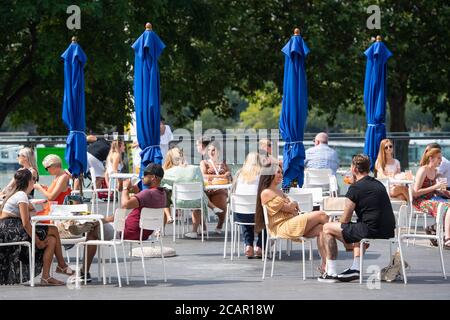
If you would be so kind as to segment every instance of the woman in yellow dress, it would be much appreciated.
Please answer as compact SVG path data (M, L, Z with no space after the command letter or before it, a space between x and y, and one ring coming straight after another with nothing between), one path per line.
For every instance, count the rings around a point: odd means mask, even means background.
M278 186L279 186L283 179L281 168L278 166L272 167L276 174L261 175L259 184L255 218L256 226L256 232L260 232L264 227L263 205L266 206L268 215L268 223L269 231L274 235L290 239L297 242L301 236L309 238L317 237L317 242L322 261L321 269L325 270L325 261L326 253L322 241L322 233L323 225L328 222L328 217L325 212L319 211L315 211L302 214L299 214L299 209L298 203L289 199Z

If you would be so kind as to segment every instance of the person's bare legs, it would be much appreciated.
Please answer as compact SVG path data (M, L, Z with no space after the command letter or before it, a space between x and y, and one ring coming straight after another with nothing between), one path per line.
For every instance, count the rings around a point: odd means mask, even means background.
M50 236L54 238L55 239L55 243L54 254L57 260L58 264L59 267L63 269L67 267L62 251L62 247L59 235L58 229L54 226L48 226L48 236Z
M305 228L304 236L308 238L317 237L317 242L318 248L322 261L322 268L325 268L326 258L327 253L323 241L323 225L328 222L328 217L325 212L319 211L313 211L315 212L305 213L307 218L307 222Z
M47 279L50 278L50 269L52 262L53 259L56 242L56 238L52 236L47 236L47 245L45 248L43 256L43 260L42 277L43 279Z
M405 186L397 185L391 189L390 196L393 197L397 197L405 201L407 201L409 197L408 190L409 189Z
M164 225L167 224L168 221L172 220L171 211L170 213L170 208L164 208L164 218L163 216L164 221Z
M81 268L81 270L85 275L88 271L89 272L92 262L97 250L97 246L95 245L89 245L86 250L87 252L83 261L83 264ZM100 229L100 225L96 222L94 229L87 233L86 237L86 241L93 240L98 240L99 238L98 234L99 234ZM86 261L87 270L84 270L85 262Z
M448 210L447 213L444 218L444 229L445 237L446 239L450 239L450 210Z
M201 233L197 230L199 230L199 226L201 225L201 211L199 210L193 210L192 213L192 230L193 232L197 232ZM206 223L204 220L204 225L203 230L206 231Z
M216 213L218 217L219 220L217 224L217 229L222 229L223 224L225 220L225 215L227 204L227 192L225 191L209 195L210 200L214 205L222 210L222 213Z

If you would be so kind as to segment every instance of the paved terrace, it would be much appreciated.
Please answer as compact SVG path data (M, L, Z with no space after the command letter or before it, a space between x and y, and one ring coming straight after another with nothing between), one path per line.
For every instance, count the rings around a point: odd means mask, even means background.
M437 248L429 246L427 242L416 242L415 246L405 247L406 260L410 265L407 285L400 281L389 283L382 282L379 289L369 289L367 281L370 274L366 274L362 286L358 282L329 284L319 283L316 279L318 272L312 277L307 263L307 281L302 281L301 266L300 244L295 244L289 258L283 250L282 260L276 260L274 277L270 279L270 264L268 260L268 277L263 282L261 278L263 264L260 259L248 259L242 256L231 261L229 255L223 260L223 236L211 235L209 240L177 239L176 243L172 242L170 225L164 238L164 245L175 248L177 255L166 259L167 283L163 282L161 258L147 258L148 285L144 285L141 263L136 257L133 267L133 277L129 285L125 285L125 273L122 263L121 268L123 287L119 289L115 275L115 266L112 265L113 278L111 284L104 285L97 280L97 267L95 260L91 272L94 282L77 290L70 287L31 287L27 285L0 286L0 299L22 299L26 300L41 299L60 299L64 300L83 299L109 299L189 300L261 300L336 299L381 299L385 300L402 299L426 299L437 300L450 298L450 280L443 279L440 268ZM382 243L372 243L365 257L365 270L370 265L376 265L382 268L388 264L389 249L387 245ZM343 247L339 244L338 270L344 270L352 263L352 254L343 251ZM444 254L447 272L450 273L450 251L446 250ZM319 257L316 249L314 249L315 266L317 266ZM65 280L64 275L54 274L58 279ZM209 230L214 230L214 223L209 223ZM75 256L75 249L70 249L71 256ZM39 276L35 279L39 282Z

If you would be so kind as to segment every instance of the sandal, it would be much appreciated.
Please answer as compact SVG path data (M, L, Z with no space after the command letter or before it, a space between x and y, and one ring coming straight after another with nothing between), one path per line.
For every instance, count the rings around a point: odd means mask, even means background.
M62 286L66 284L65 282L58 280L52 277L50 277L46 279L45 278L41 278L40 285L43 286Z
M171 224L175 221L173 220L175 219L171 218L167 220L166 224Z
M57 266L55 270L56 273L64 274L70 276L75 274L75 271L73 270L68 266L66 266L63 268L59 266Z
M255 258L257 258L261 259L262 257L262 249L260 247L256 247L254 255Z
M245 256L250 259L253 258L254 254L253 247L248 245L247 247L246 245Z

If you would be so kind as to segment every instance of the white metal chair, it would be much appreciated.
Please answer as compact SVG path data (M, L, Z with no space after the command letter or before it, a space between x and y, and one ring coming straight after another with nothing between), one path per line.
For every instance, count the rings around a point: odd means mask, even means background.
M14 242L0 243L0 247L13 246L24 246L28 248L29 262L29 266L31 269L32 261L31 242L25 241L17 241L19 242ZM20 275L21 283L23 283L22 264L23 263L19 260L20 271Z
M319 205L322 209L323 205L323 198L324 200L323 194L323 190L321 187L317 187L311 188L301 187L303 188L291 188L289 191L289 195L294 194L312 194L313 200L313 205Z
M414 234L417 234L418 222L418 220L419 216L423 216L424 222L423 228L425 229L427 226L427 218L428 214L429 213L418 210L416 210L412 203L413 195L413 187L412 185L409 189L408 187L409 198L411 199L410 203L409 222L409 227L411 230L413 214L414 216L415 214L415 219ZM413 240L413 245L415 245L415 237ZM406 242L409 244L409 241Z
M99 194L100 192L105 193L107 193L109 198L108 190L109 192L108 188L97 188L96 183L96 176L94 168L91 168L89 169L92 181L91 184L92 182L92 211L96 213L98 213L99 203ZM94 202L95 204L95 210L93 209L94 207ZM116 190L112 191L115 192L116 192Z
M255 194L246 195L236 194L232 193L230 199L230 208L231 212L230 216L231 234L231 260L233 260L234 252L236 248L236 242L237 244L237 255L239 258L240 254L239 246L240 240L240 233L238 230L239 226L248 225L254 226L255 222L251 223L236 221L234 215L236 213L252 215L255 216L256 200L257 195ZM237 235L237 242L236 239L236 233ZM264 246L262 249L264 250ZM224 231L227 232L227 230Z
M73 214L71 213L75 212L84 212L88 211L88 204L66 205L60 205L52 204L49 215L57 215L61 216ZM62 245L74 245L78 243L86 240L86 237L82 236L71 236L67 238L61 238L60 240ZM65 250L68 265L70 263L70 257L68 251L69 250ZM78 223L82 223L84 221L78 221Z
M307 188L316 187L322 187L325 194L326 193L330 193L332 190L331 186L330 177L332 176L332 172L331 169L306 169L304 172L304 183L303 187Z
M289 193L288 196L290 199L297 202L299 206L301 212L309 212L313 211L313 195L314 194L305 192L306 193L299 193L293 192L295 193Z
M303 191L301 193L297 192L289 193L288 197L293 201L295 201L299 204L300 212L304 213L305 212L309 212L313 211L314 207L313 198L313 194L311 193L307 193L308 189L296 189L301 190ZM290 251L292 247L292 242L291 240L287 240L287 255L290 256ZM281 248L279 251L279 259L281 259ZM314 188L316 189L320 189L321 191L321 188ZM281 247L281 241L280 243L280 249Z
M407 210L399 210L399 224L398 233L400 253L402 258L402 270L405 284L407 283L407 279L401 246L402 241L405 239L419 239L436 240L438 243L438 247L442 272L444 279L447 279L443 255L444 222L444 218L448 211L447 207L444 203L440 203L438 207L436 219L436 235L426 235L422 234L410 233L410 228L404 216L407 214ZM401 232L404 229L409 230L405 233Z
M263 257L264 261L262 279L265 279L266 266L269 249L273 246L272 264L271 273L271 277L273 277L274 266L275 262L276 248L276 244L279 239L283 239L282 237L276 236L271 233L269 228L268 215L266 206L263 206L264 219L266 230L267 239L266 240L265 250L263 252ZM311 270L312 275L314 275L313 266L312 244L312 240L304 237L300 237L299 240L301 240L302 248L302 266L303 280L306 280L305 263L305 242L309 242L309 246Z
M132 272L132 263L133 259L132 252L132 246L135 244L140 245L141 251L141 259L144 276L144 283L147 284L147 280L145 264L145 259L144 254L143 245L148 243L151 244L158 242L160 246L162 262L163 266L164 282L167 282L165 266L165 261L163 251L163 244L161 234L161 232L163 225L164 208L155 209L149 208L142 208L140 215L139 226L141 230L140 233L140 240L130 240L124 239L123 242L130 244L130 271L129 275L131 278ZM148 239L142 240L144 228L146 230L154 230L152 234ZM127 284L129 284L129 279L127 273Z
M111 240L105 240L101 239L97 240L90 240L82 242L77 243L76 248L76 287L79 288L79 271L80 273L79 264L79 250L80 246L96 245L100 247L105 246L112 247L114 252L118 282L119 287L122 286L119 268L119 263L117 251L117 246L121 244L125 263L125 273L128 280L128 272L126 264L126 259L124 246L123 237L124 232L126 215L129 210L119 208L115 210L113 226L114 228L114 238ZM105 284L105 276L104 263L102 263L103 267L103 272L104 282ZM117 239L117 235L120 231L120 239ZM86 273L87 266L86 263L84 269ZM87 282L87 278L85 277L84 281ZM85 264L87 261L85 258Z
M363 267L364 255L365 254L364 250L364 246L366 243L375 242L373 241L380 242L385 242L389 243L389 259L391 259L392 255L392 244L400 243L399 242L399 238L398 238L400 222L399 222L402 218L400 212L402 212L402 214L407 212L407 207L406 205L402 205L399 210L399 216L397 219L396 227L396 231L397 235L393 238L387 239L371 239L367 238L361 239L360 244L360 272L359 283L362 284L363 277L364 271ZM399 247L401 262L403 266L404 264L403 255L400 244L398 244L398 249ZM404 277L403 276L404 280L404 281L406 285L406 278Z
M173 240L175 243L175 238L177 233L176 228L177 220L182 226L182 232L184 237L184 221L189 219L189 217L185 217L184 212L199 209L201 212L201 231L202 243L204 240L204 233L203 229L204 225L203 204L203 184L200 182L194 182L192 183L174 183L172 191L172 217L174 221L173 226ZM199 207L195 206L189 207L183 206L179 208L177 206L177 201L182 201L199 202ZM181 213L180 219L177 219L176 214L176 209L181 209L182 215ZM208 239L208 233L207 236Z

